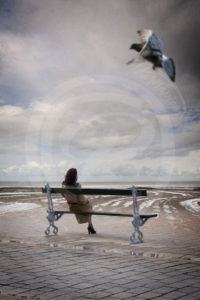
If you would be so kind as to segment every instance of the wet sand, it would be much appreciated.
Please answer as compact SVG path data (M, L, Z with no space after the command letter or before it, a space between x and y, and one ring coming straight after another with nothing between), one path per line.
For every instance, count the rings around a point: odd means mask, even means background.
M97 235L91 239L87 233L87 224L78 225L73 215L65 215L55 224L59 227L59 232L57 236L45 237L44 232L48 224L46 217L47 215L47 195L42 193L40 188L0 188L0 240L15 240L32 242L34 243L43 241L45 242L62 243L61 239L68 240L73 236L73 244L75 239L80 244L81 240L85 239L94 246L102 243L102 240L109 245L113 243L117 245L130 245L129 238L133 228L131 222L132 218L100 216L93 216L93 220ZM184 249L193 247L195 254L200 246L200 190L186 190L180 189L176 190L162 189L147 189L148 197L138 197L139 210L140 214L158 214L158 217L150 219L141 229L144 234L144 243L142 247L155 247L164 251L166 247L174 247L180 250L184 253ZM95 211L106 211L113 212L132 213L132 197L112 196L90 196ZM61 196L57 194L53 196L55 209L67 210L67 205L65 199Z

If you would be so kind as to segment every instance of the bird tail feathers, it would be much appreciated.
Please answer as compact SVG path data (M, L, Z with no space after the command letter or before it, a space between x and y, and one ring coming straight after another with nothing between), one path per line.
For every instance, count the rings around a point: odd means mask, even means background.
M174 60L171 58L168 59L170 60L173 67L173 76L172 81L175 81L176 71Z
M176 81L175 80L176 71L174 62L172 58L166 58L168 59L164 59L162 63L162 66L172 81Z

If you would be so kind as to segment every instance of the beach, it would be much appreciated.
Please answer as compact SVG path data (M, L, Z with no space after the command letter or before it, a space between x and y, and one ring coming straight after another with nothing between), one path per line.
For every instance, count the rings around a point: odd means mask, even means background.
M185 243L190 241L200 245L199 235L200 225L200 190L197 188L189 188L191 189L181 188L172 189L166 188L154 188L142 186L136 186L136 188L142 188L147 190L147 197L138 197L139 214L157 214L158 216L149 220L142 229L146 243L154 241L155 244L160 242L160 238L157 238L162 231L162 237L164 245L176 241L177 237ZM48 224L46 219L47 213L47 197L42 191L40 187L0 187L0 239L22 239L27 240L44 239L44 231ZM93 216L95 227L99 235L109 239L111 237L129 242L129 237L133 229L131 218L100 216ZM120 196L97 196L90 196L93 206L93 210L99 212L104 212L133 213L133 201L132 197ZM64 215L56 224L59 229L59 235L65 235L70 233L81 234L87 234L85 224L79 225L73 215ZM66 201L60 194L54 194L53 197L54 208L58 210L67 210L68 208Z

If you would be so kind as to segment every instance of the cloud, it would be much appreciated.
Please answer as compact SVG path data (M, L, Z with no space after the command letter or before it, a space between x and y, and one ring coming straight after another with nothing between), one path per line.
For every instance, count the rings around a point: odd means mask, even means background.
M159 95L157 86L154 94L137 82L133 83L128 80L121 81L119 77L83 77L64 82L51 92L43 99L35 100L27 109L15 106L1 106L2 124L2 139L4 136L4 148L13 149L16 155L21 153L27 162L18 166L14 165L3 169L8 174L16 173L23 174L41 174L45 179L52 173L59 177L71 166L78 166L80 173L88 178L95 174L95 176L118 176L147 176L156 178L160 176L169 176L173 173L177 163L175 158L186 157L190 162L189 153L199 149L199 122L191 113L184 113L181 98L179 103L176 91L171 90L170 102L163 102L163 88ZM17 139L12 143L16 132ZM9 142L8 133L12 133ZM17 145L24 146L17 150ZM179 170L184 169L179 163ZM173 102L173 111L170 110ZM188 172L189 166L184 173ZM170 92L168 87L168 96Z
M5 32L1 34L0 43L0 63L2 75L0 79L0 83L4 88L8 87L16 93L22 94L23 90L24 90L26 94L30 99L33 95L46 92L50 85L54 85L62 72L62 56L59 50L55 50L55 46L46 38L34 33L29 36L19 35L13 33Z
M59 175L70 165L79 167L82 174L102 175L104 171L109 176L116 176L120 173L132 175L133 170L139 176L158 176L162 174L168 176L176 169L178 173L189 172L189 163L185 170L184 158L193 166L191 155L199 152L199 79L198 62L199 36L197 32L198 19L196 13L199 6L198 1L167 1L163 3L157 0L153 3L148 1L95 1L87 0L83 2L70 0L18 1L3 1L0 16L0 66L1 70L0 83L2 94L0 104L1 164L8 174L19 172L24 174L33 171L37 174L37 170L43 176L48 176L52 172ZM126 62L136 54L128 49L131 43L138 40L136 30L141 28L152 28L163 41L165 54L174 57L177 70L177 83L173 84L163 70L159 69L153 72L151 64L142 62L127 66ZM191 167L192 172L196 173L195 169ZM196 42L191 45L191 40Z
M81 149L102 149L112 147L134 147L135 149L143 147L152 147L153 144L162 147L163 139L167 135L173 137L173 131L176 127L178 132L182 131L186 131L198 130L198 123L190 122L191 116L182 114L182 98L179 104L177 95L173 100L174 91L172 88L170 101L166 102L163 101L163 88L158 95L158 88L155 89L154 94L137 83L133 83L125 80L119 84L119 78L113 79L113 77L83 77L64 82L50 93L42 100L35 100L28 108L24 108L16 106L4 105L0 106L1 124L1 137L8 138L8 132L13 132L14 136L23 137L29 145L33 139L37 144L41 143L48 145L59 145L60 147L67 145L74 146ZM174 146L168 140L167 145L163 144L163 148ZM172 105L175 112L170 112ZM168 96L170 96L169 87L168 85Z
M170 56L174 57L177 68L177 77L179 89L184 91L185 100L189 105L188 96L190 95L184 87L185 84L189 86L187 76L199 76L197 59L199 51L198 18L197 13L199 6L198 1L193 0L189 5L186 1L168 1L162 4L156 0L153 5L148 1L107 1L95 2L88 0L84 2L65 1L61 0L56 1L12 1L7 4L2 5L1 20L0 62L3 75L0 82L4 88L9 87L19 98L26 94L26 98L31 99L31 96L41 95L68 78L92 74L115 74L130 77L135 68L125 66L125 62L135 54L128 49L131 43L138 40L136 29L151 28L158 33L163 41L165 53ZM191 82L199 96L198 81ZM192 39L196 43L191 43Z
M49 164L47 163L41 164L35 161L31 161L21 165L9 166L9 167L4 169L3 172L8 174L17 171L17 173L22 174L31 174L32 172L36 172L40 173L41 171L49 173L50 171L51 173L53 169L57 167L63 166L63 162L59 162L56 166L56 164Z
M149 91L138 85L133 83L128 88L129 80L125 86L116 84L113 78L105 77L97 77L91 80L90 76L70 81L68 81L57 88L42 101L37 101L31 105L32 116L29 120L29 128L30 132L27 136L33 137L35 135L40 141L47 142L61 146L78 147L81 150L87 150L91 149L95 150L113 147L129 147L140 148L142 145L147 147L153 143L157 143L159 139L159 135L165 130L167 118L169 127L171 115L165 115L165 121L157 115L156 110L161 111L166 110L167 104L162 101L156 93L152 103L149 99L153 97ZM177 105L175 99L174 105Z

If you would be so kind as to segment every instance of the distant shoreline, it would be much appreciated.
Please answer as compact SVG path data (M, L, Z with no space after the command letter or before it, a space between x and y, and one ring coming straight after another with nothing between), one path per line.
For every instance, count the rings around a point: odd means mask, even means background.
M81 182L82 186L85 187L109 188L129 188L134 185L138 188L149 189L159 189L164 190L169 189L178 190L176 189L193 190L200 190L200 182L198 181L180 181L168 182L164 181L156 182L154 181L150 182L144 181L132 182L128 182L122 181L124 182L117 181L119 182ZM0 181L0 189L5 188L17 189L26 188L40 188L44 187L47 182L39 181L28 182L24 181ZM53 182L49 181L50 186L55 187L59 187L61 186L61 182Z

